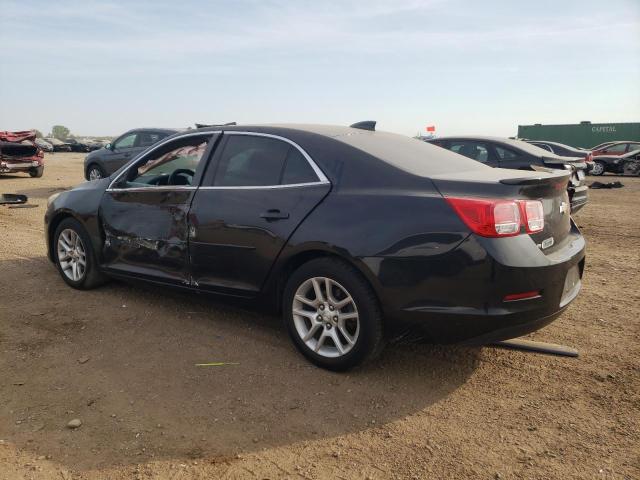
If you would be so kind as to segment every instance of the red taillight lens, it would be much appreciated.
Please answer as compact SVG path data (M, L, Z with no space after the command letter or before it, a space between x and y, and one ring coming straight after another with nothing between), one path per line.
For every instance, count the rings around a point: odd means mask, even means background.
M523 225L527 233L535 233L544 230L544 214L542 202L529 200L503 200L468 198L450 197L446 199L464 223L476 234L486 237L501 237L518 235L521 231Z
M520 233L520 212L518 206L515 201L463 198L454 198L446 199L466 225L476 234L486 237L499 237L516 235Z
M541 201L521 201L520 203L524 211L524 222L527 233L534 233L542 231L544 228L544 213L543 206Z

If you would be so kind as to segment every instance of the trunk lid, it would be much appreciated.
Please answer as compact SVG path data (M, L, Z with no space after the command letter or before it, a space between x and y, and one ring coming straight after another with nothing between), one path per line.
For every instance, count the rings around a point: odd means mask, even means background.
M495 168L486 170L462 172L451 175L436 176L431 178L436 187L444 197L460 197L517 200L538 200L542 202L544 215L544 229L540 232L529 234L542 251L548 254L560 248L568 236L571 228L570 209L567 187L571 174L570 170L520 171ZM521 228L521 234L527 234Z

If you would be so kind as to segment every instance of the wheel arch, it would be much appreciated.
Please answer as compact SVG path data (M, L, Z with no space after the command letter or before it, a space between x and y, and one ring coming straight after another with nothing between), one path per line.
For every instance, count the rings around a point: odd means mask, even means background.
M374 274L362 261L349 255L345 252L325 246L311 245L301 248L297 248L295 252L290 252L278 261L271 274L265 288L266 298L271 300L271 307L275 309L279 314L282 310L283 295L286 284L292 273L306 263L319 258L335 258L342 261L354 268L364 279L372 289L380 306L382 306L380 290L380 287Z
M87 163L84 174L85 180L89 180L89 172L91 168L91 167L95 166L99 168L100 168L104 174L105 169L104 167L101 163L99 159L94 159Z

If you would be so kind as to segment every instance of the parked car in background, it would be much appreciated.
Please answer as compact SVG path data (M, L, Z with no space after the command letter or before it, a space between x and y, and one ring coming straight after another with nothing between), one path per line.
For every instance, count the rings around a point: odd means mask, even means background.
M640 149L640 142L628 141L619 141L615 142L612 142L603 146L594 147L592 151L593 156L595 161L595 157L604 155L611 156L617 156L622 155L635 150Z
M640 144L636 150L620 155L600 155L596 157L593 168L591 172L592 175L602 175L607 172L622 175L637 175L638 170L637 165L640 160Z
M491 168L465 157L401 135L374 131L369 122L366 129L335 126L221 126L182 132L158 142L110 178L89 182L50 197L45 218L48 254L64 281L73 288L89 290L111 276L248 300L260 300L281 311L293 343L309 360L322 367L340 371L374 358L383 347L385 334L397 329L417 328L436 341L482 344L523 335L554 321L578 295L584 266L585 242L568 211L567 185L570 170L519 171Z
M37 138L36 137L35 142L38 147L45 152L49 153L54 151L53 146L48 142L42 138Z
M462 137L439 137L428 142L442 147L492 167L525 170L538 170L542 168L551 168L569 171L571 175L567 187L571 204L571 212L576 213L587 203L588 189L585 179L586 172L588 167L583 158L557 155L545 149L530 144L522 140L494 137L470 136Z
M27 173L32 177L42 177L44 169L44 154L36 142L36 135L34 131L17 131L15 132L3 131L0 134L0 173Z
M71 145L66 142L60 140L52 137L46 137L45 140L53 146L53 151L56 152L69 152L73 149L71 149Z
M84 164L85 178L88 180L95 180L109 176L137 155L149 147L168 136L169 136L179 131L174 129L142 128L128 131L101 149L93 151L85 157Z
M65 141L70 145L72 153L73 152L83 152L87 153L91 151L91 150L88 144L83 141L80 140L75 138L70 138Z
M526 142L544 149L561 156L583 158L588 163L592 163L592 152L589 150L576 148L571 146L556 142L532 140L525 140Z

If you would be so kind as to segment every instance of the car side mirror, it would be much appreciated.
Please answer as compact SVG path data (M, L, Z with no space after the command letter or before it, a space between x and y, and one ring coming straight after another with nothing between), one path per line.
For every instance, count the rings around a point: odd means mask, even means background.
M104 148L110 150L114 149L112 147L114 146L110 143L107 143Z

